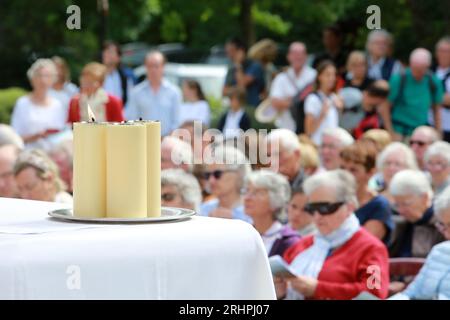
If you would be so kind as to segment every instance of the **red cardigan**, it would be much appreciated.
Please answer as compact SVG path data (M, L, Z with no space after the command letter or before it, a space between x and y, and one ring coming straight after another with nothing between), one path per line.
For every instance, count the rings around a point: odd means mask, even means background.
M113 96L108 94L108 101L105 106L106 110L106 121L111 122L119 122L124 121L123 109L121 100ZM79 105L80 96L77 95L71 99L69 106L68 123L80 122L81 120Z
M318 284L313 299L337 299L341 300L354 298L363 291L367 291L383 299L387 297L389 285L389 261L387 249L383 243L368 232L362 228L354 234L352 238L343 245L334 251L325 261L323 267L318 276ZM284 259L290 264L298 254L310 247L314 241L313 236L309 236L301 239L284 253ZM367 283L372 284L373 274L368 267L373 265L378 266L380 271L380 289L369 289Z

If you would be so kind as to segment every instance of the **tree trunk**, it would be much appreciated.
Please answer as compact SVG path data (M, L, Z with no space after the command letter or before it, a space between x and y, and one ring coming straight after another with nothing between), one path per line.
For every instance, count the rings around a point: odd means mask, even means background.
M252 19L252 12L253 0L240 0L240 24L242 32L242 37L244 42L248 47L255 42L255 36L254 27Z

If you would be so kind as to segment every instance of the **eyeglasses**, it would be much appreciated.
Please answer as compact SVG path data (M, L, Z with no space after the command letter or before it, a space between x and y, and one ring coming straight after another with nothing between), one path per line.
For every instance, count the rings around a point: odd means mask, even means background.
M241 194L248 197L258 197L260 198L266 195L267 194L267 190L261 189L252 190L250 189L244 188L241 190Z
M165 193L161 194L161 200L166 201L173 201L176 197L177 195L174 193Z
M203 179L208 180L211 176L211 175L217 180L221 178L223 174L227 172L231 172L235 170L215 170L211 172L204 172L202 175Z
M334 203L324 202L318 202L316 203L307 203L304 207L304 211L308 212L311 215L315 215L313 214L317 211L320 215L330 215L336 212L345 202L338 202Z
M410 143L411 148L414 144L416 144L420 147L422 147L429 144L430 143L418 140L410 140L409 145Z

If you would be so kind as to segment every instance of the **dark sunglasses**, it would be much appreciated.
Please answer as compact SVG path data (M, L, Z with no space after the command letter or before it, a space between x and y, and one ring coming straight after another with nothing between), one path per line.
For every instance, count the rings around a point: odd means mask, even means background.
M165 194L161 194L161 199L164 201L173 201L175 199L176 195L175 193L163 193Z
M317 211L320 215L330 215L336 212L345 202L338 202L334 203L324 202L319 202L315 203L307 203L304 207L304 211L308 212L311 216L312 215Z
M426 145L428 145L428 143L423 141L414 140L410 140L409 144L411 145L409 146L414 146L412 145L416 144L420 147L422 147Z
M231 170L215 170L211 172L204 172L202 175L202 177L206 180L210 180L208 179L212 176L210 175L214 176L215 179L220 179L225 172L233 171Z

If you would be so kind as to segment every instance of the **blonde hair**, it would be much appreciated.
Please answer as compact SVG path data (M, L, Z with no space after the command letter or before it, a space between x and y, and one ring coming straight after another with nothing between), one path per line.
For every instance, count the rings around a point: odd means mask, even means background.
M24 151L20 154L17 160L13 170L15 177L22 171L30 167L35 169L38 177L43 180L47 179L48 177L53 176L54 180L54 185L57 193L66 190L66 185L61 179L59 175L59 170L57 166L54 161L49 158L47 154L41 150L36 149Z
M381 129L370 129L363 134L362 139L364 140L368 140L374 142L379 152L380 151L381 151L388 145L392 142L389 134L388 131Z
M104 81L107 73L107 69L106 66L100 63L96 62L91 62L84 66L81 73L81 76L86 75L88 75L94 78L99 82L100 82L102 85Z
M278 49L277 45L273 40L269 39L262 39L256 43L249 49L248 54L248 58L256 60L262 62L263 64L274 61L276 58Z
M320 165L319 154L317 150L313 145L302 143L300 143L301 165L305 170L309 170L313 171L317 169Z

